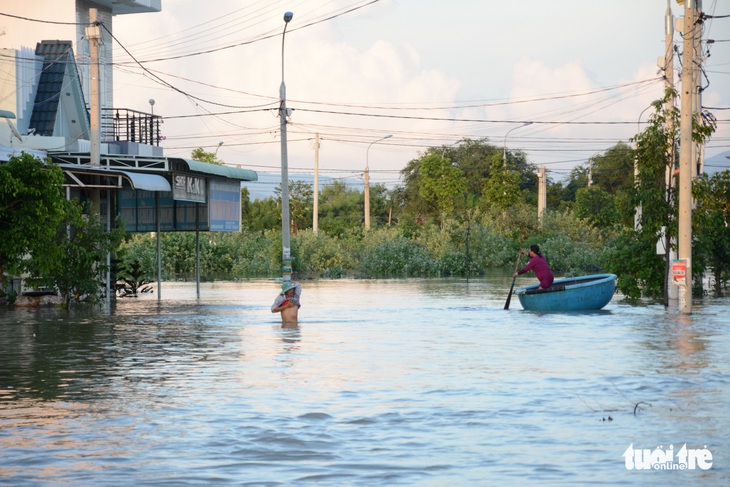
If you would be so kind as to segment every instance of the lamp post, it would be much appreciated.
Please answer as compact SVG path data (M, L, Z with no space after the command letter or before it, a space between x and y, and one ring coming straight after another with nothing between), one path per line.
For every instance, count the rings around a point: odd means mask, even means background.
M369 179L369 159L368 161L370 147L374 144L381 141L392 137L392 133L385 136L370 143L366 151L366 162L364 174L364 205L365 211L364 215L365 221L365 229L368 230L370 229L370 202Z
M224 141L219 141L218 145L213 156L217 158L217 153L220 148L224 143Z
M281 136L281 189L282 211L282 282L291 282L292 265L291 264L290 231L289 192L288 181L288 160L287 137L287 124L286 91L284 76L284 46L286 29L293 16L293 12L285 12L283 19L285 24L282 36L281 69L282 77L280 88L280 107L279 112Z
M642 206L640 203L635 209L634 226L635 230L639 230L641 226L642 210ZM653 107L657 100L654 100L650 105L646 107L641 111L639 116L637 120L637 136L641 132L640 125L641 120L644 114L648 109ZM639 176L638 157L637 152L635 152L634 165L634 181L636 182ZM635 144L635 151L638 150L638 140Z
M513 131L522 127L524 127L532 124L533 122L529 121L515 127L514 127L508 131L505 135L503 145L503 164L506 169L506 143L508 135Z
M150 145L155 145L155 136L154 131L155 133L154 110L155 100L151 98L148 100L151 110L151 114L149 126L149 139Z

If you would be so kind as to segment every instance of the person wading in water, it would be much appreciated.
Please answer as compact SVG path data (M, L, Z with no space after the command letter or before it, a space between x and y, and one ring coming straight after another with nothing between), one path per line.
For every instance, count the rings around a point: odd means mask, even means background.
M272 313L281 312L282 323L289 324L294 324L298 322L298 311L301 306L300 299L302 290L300 282L284 282L282 285L282 291L276 298L271 308Z

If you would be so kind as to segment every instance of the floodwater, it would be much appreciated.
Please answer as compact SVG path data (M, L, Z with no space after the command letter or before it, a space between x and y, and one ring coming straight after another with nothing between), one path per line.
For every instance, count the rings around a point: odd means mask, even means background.
M615 298L602 312L541 314L523 311L515 296L508 311L502 310L510 282L506 277L467 282L459 280L304 281L299 327L283 327L269 310L279 286L274 281L204 283L198 300L194 283L164 283L161 301L155 294L119 299L113 312L0 309L0 485L20 486L324 485L329 486L640 485L730 485L730 299L708 299L696 304L692 316L679 315L660 306L630 306ZM640 469L643 450L657 468ZM662 457L670 467L657 469Z

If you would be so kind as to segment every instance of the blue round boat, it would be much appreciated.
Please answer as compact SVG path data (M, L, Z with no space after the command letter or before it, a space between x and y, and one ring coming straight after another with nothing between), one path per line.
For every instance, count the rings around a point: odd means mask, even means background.
M518 288L515 292L524 310L541 311L574 311L597 310L601 309L609 303L615 292L617 278L616 274L596 274L555 280L552 286L546 289L539 289L539 284L532 285Z

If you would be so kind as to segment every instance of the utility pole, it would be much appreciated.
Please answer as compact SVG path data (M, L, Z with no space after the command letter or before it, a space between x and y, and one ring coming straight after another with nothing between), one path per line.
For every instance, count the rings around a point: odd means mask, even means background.
M285 26L282 35L281 64L282 77L280 88L280 106L279 110L281 143L281 189L282 211L282 283L288 283L291 281L292 269L292 264L290 242L290 217L289 198L288 161L287 126L287 117L289 113L286 106L286 88L284 78L284 46L286 29L293 16L292 12L285 12L284 17Z
M684 267L684 279L679 282L679 311L684 314L690 314L692 307L692 296L691 292L692 278L692 231L691 227L692 215L692 199L691 194L692 172L692 114L693 96L695 91L694 76L694 53L696 29L696 0L685 0L685 10L683 24L683 43L681 89L680 149L679 202L679 222L678 249L679 265Z
M692 113L699 115L702 107L700 85L701 87L701 70L698 68L704 63L704 58L702 54L700 20L700 13L702 10L702 0L694 0L695 16L693 20L693 26L697 27L693 29L693 88L693 100ZM704 144L695 144L693 141L692 166L692 177L693 179L702 174L703 170Z
M543 218L546 207L546 194L547 190L546 171L545 166L538 168L538 180L539 184L538 193L538 214L539 226L541 230L543 226Z
M665 89L674 90L674 44L673 40L674 28L674 19L671 8L671 0L667 0L667 6L665 14L665 55L662 63L665 77ZM670 283L671 262L676 258L676 252L672 250L672 236L667 225L664 232L665 268L665 307L669 306L669 300L676 300L678 296L677 287ZM671 203L675 164L675 142L673 137L667 149L667 163L665 177L666 202ZM665 120L666 134L674 134L674 122L672 116L667 116ZM670 115L675 105L674 95L667 97L665 104L665 112Z
M96 8L89 8L89 20L90 24L84 31L89 41L90 61L90 165L95 168L100 168L101 136L101 99L100 89L101 85L100 74L100 58L99 54L101 41L101 29L98 21ZM89 196L92 203L92 210L94 214L98 215L101 222L101 189L93 188ZM112 291L111 278L111 254L107 251L106 294L107 307L109 309ZM106 189L106 219L107 231L111 231L111 191Z
M96 167L100 166L100 137L101 115L100 90L99 48L101 37L100 27L97 18L97 9L89 8L90 26L86 28L86 36L89 40L90 46L90 74L91 78L90 83L90 127L91 131L90 136L90 143L91 147L90 158L90 162L92 166Z
M319 134L318 131L315 135L315 142L314 149L315 153L314 166L314 185L313 222L313 232L316 237L318 234L318 179L319 157L319 149L320 145L319 140Z

